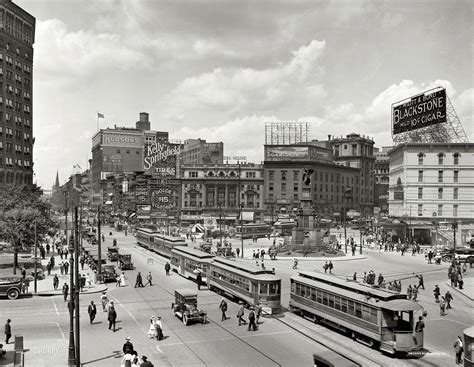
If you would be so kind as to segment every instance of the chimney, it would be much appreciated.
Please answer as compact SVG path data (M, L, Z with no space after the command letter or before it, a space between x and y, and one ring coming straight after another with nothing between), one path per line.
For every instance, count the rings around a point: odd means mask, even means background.
M332 137L330 133L328 136L328 140L331 141L331 137Z

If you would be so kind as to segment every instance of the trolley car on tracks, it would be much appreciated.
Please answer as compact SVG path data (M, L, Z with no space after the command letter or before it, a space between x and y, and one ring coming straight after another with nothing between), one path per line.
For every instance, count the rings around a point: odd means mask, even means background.
M137 244L142 247L146 248L147 249L151 249L153 246L153 240L156 235L159 235L159 233L153 230L146 228L139 228L136 233Z
M224 293L249 305L261 304L263 311L270 314L279 313L281 305L281 278L275 275L273 270L266 270L255 266L254 263L248 263L238 260L231 260L215 257L210 266L210 270L207 275L207 283L210 290L214 290L220 293Z
M406 295L371 287L325 274L308 271L301 271L298 275L291 277L290 302L290 308L297 311L316 322L321 322L344 332L363 343L391 354L412 352L423 348L423 331L414 330L416 325L415 313L423 308L415 301L408 300Z
M207 277L210 265L215 256L209 253L188 247L178 246L171 249L170 263L171 267L179 274L187 278L191 278L196 279L197 274L201 273L203 283L207 283Z
M160 234L160 233L147 228L141 228L137 230L137 243L138 245L156 253L167 258L170 258L172 249L178 246L187 246L186 241L180 237L174 237Z

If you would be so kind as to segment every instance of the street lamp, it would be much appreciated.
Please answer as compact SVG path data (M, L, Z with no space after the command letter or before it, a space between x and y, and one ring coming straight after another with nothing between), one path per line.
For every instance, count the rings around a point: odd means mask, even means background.
M70 263L69 270L70 268L70 298L68 304L69 314L70 318L69 322L70 322L69 338L68 357L68 365L74 366L76 363L74 335L74 307L75 309L74 300L75 295L74 284L74 259L73 255L74 249L74 244L69 241L68 248L70 257L69 261ZM67 215L67 209L66 212Z
M220 203L218 204L219 214L219 227L220 243L221 248L222 246L222 204Z
M453 235L453 265L455 265L456 259L456 233L458 228L458 224L456 220L452 223Z
M242 212L244 205L244 203L240 203L239 205L240 211L240 218L241 236L241 257L244 258L244 254L243 237L243 221Z
M346 223L347 211L347 207L345 207L344 209L343 207L344 220L343 225L344 223L344 228L345 246L345 252L347 255L347 236ZM346 206L349 199L352 195L352 188L348 187L350 188L346 188L344 192L344 197L346 204Z

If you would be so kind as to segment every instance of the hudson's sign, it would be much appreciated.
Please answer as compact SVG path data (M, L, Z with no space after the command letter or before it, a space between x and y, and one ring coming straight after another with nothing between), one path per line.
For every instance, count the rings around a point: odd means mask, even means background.
M444 88L430 93L426 93L413 97L406 101L392 106L393 135L418 129L429 126L441 123L446 122L446 92Z

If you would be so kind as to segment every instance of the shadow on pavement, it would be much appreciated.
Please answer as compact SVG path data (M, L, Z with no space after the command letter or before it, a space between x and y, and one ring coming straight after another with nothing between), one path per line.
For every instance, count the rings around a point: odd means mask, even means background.
M121 351L113 351L113 354L100 358L82 363L82 365L85 365L98 362L101 361L111 358L122 358L123 354Z

